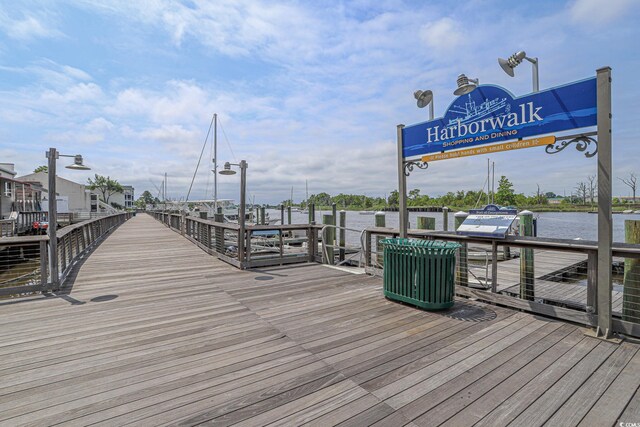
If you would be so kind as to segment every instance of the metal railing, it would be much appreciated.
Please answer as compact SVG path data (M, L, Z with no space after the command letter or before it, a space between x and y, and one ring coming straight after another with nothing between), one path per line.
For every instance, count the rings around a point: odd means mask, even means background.
M472 237L445 232L410 230L409 237L457 242L463 245L458 251L456 270L456 293L461 296L473 298L574 322L593 327L598 325L598 316L607 316L614 332L640 337L640 245L614 243L612 270L614 279L613 284L597 284L598 242L588 241L508 236L504 239ZM397 237L398 230L379 228L367 228L365 232L365 264L367 269L374 271L379 269L381 249L376 249L375 241L376 237ZM475 263L469 256L469 245L485 250L488 255L488 262L482 259ZM598 291L609 294L608 307L598 307Z
M357 263L357 267L364 267L364 261L363 240L366 231L357 229L330 224L323 225L320 233L322 246L322 263L338 266L349 263L353 263L355 258L358 257ZM360 247L344 244L340 240L346 241L346 237L342 234L342 239L336 238L336 231L341 231L345 234L348 232L357 233L359 242L361 243ZM337 256L336 249L338 250Z
M146 212L173 230L183 235L208 253L238 268L242 269L319 261L318 246L318 232L322 226L303 224L275 225L247 225L243 233L237 223L215 221L177 213L154 211Z
M35 292L52 291L58 290L62 287L76 263L85 256L88 251L101 241L112 231L131 217L131 213L120 213L111 216L83 222L59 229L57 233L57 251L58 255L56 260L49 260L49 237L45 235L8 237L0 238L0 296L31 294ZM50 277L50 262L57 262L58 278Z

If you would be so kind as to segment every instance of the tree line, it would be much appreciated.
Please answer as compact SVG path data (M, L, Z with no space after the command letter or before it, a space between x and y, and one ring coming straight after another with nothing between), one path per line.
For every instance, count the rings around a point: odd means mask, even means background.
M479 207L489 203L505 206L521 207L528 206L541 206L548 205L551 199L555 204L568 205L586 205L595 203L597 199L597 180L595 175L590 175L583 181L578 182L569 196L562 196L551 191L543 191L539 184L535 193L528 195L516 193L513 183L504 175L499 179L497 191L488 193L483 190L477 191L473 190L450 192L440 196L432 196L421 194L421 190L417 188L409 190L407 197L407 203L409 207L444 206L450 207L467 208ZM325 192L312 195L306 200L296 203L288 199L280 203L285 206L298 206L304 209L312 202L317 207L328 207L335 203L339 208L361 210L381 209L399 207L399 195L397 190L393 190L386 197L370 197L365 195L351 194L340 194L333 196ZM632 189L633 201L635 203L637 177L631 172L628 178L618 178ZM621 203L619 199L614 199L615 204Z

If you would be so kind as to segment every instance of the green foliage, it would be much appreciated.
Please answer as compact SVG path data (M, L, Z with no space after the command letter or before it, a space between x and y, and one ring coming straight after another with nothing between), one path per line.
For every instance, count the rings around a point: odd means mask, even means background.
M47 173L48 171L48 166L44 165L41 165L34 169L34 173L44 172Z
M109 203L110 196L116 193L122 193L123 189L121 184L119 184L117 180L112 180L108 175L107 177L95 174L95 178L93 181L90 177L88 180L88 188L93 191L96 190L101 193L102 197L101 198L104 203Z
M158 198L153 196L149 191L145 190L142 194L134 203L137 208L144 209L149 205L154 206L154 207L160 203L159 199Z
M498 189L495 195L495 200L497 204L504 206L511 206L516 204L515 192L513 189L513 184L503 175L500 179L498 185Z
M387 200L388 205L392 207L397 207L399 204L399 194L397 190L393 190L390 194Z

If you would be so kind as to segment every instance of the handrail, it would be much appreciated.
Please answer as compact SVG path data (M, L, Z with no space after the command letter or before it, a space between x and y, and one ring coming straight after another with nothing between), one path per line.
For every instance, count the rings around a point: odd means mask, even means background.
M459 257L456 267L456 293L461 296L469 297L582 324L596 327L601 321L610 321L613 331L640 338L640 275L635 273L640 255L640 244L616 243L612 244L612 256L617 258L611 268L620 268L623 259L630 269L618 286L597 281L598 245L596 241L508 236L503 239L461 235L454 232L415 230L408 230L410 238L447 240L465 244L478 244L491 247L493 255L490 272L486 273L486 259L484 270L490 288L485 290L474 287L474 282L483 285L483 281L472 278L474 266L468 262L468 252L464 251L463 259ZM498 247L516 247L530 252L518 259L497 260ZM396 237L400 231L396 229L370 227L365 229L368 244L374 235ZM372 249L369 244L365 250L366 268L372 265ZM604 294L606 299L603 308L598 310L599 299Z
M39 257L39 266L35 273L38 279L36 284L7 287L0 287L0 295L13 295L43 291L58 290L64 283L72 269L82 257L115 228L130 218L132 214L125 212L96 219L84 221L56 231L57 240L58 258L53 260L49 259L50 243L48 235L37 235L0 238L0 247L9 247L21 248L24 252L28 247L31 255ZM57 264L58 277L50 277L52 262Z
M321 226L322 247L323 259L329 260L327 248L349 249L348 245L342 246L338 244L334 245L330 245L326 243L327 239L325 235L325 231L329 228L333 228L347 231L360 232L360 237L361 245L358 251L359 257L358 266L362 266L363 251L364 245L361 243L363 242L362 238L365 232L364 230L355 229L331 224L325 224ZM339 261L337 265L345 264L344 263L351 260L352 258L348 259L345 258L345 260Z
M492 241L497 240L502 244L510 246L573 252L578 251L585 253L598 250L598 241L547 238L516 236L508 236L503 239L498 239L487 237L481 237L461 235L453 232L414 230L408 230L408 236L415 238L436 238L454 241L462 243L478 243L491 244ZM617 243L613 243L614 256L631 255L636 254L640 256L640 245ZM399 235L398 229L374 227L367 227L365 230L372 234L395 236Z
M147 211L147 213L171 229L179 233L205 251L221 260L241 269L294 263L313 262L317 261L317 231L322 227L312 224L264 225L246 225L242 234L239 224L218 222L214 220L201 218L197 216L190 216L185 213L174 213L158 211ZM277 244L279 249L275 256L270 257L263 254L256 256L252 253L252 233L264 230L278 230ZM282 233L296 230L305 231L306 235L302 240L297 240L296 244L301 244L306 241L306 249L294 251L284 251L284 247L287 242ZM234 245L229 245L230 240Z

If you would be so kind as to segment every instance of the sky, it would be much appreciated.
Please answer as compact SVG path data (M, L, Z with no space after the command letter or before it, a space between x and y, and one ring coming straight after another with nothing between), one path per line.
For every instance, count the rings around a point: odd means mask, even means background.
M59 175L81 183L98 173L135 187L137 196L147 189L157 196L166 172L168 197L184 201L205 146L189 199L213 198L212 137L206 138L214 112L218 117L218 162L247 160L247 193L258 203L278 203L293 194L295 203L319 192L385 196L398 187L396 125L425 122L429 108L418 109L412 93L418 89L434 91L435 116L440 118L453 100L456 77L461 73L505 88L517 96L531 92L531 65L525 62L516 68L513 79L503 72L496 61L521 49L539 60L541 90L593 76L601 66L613 67L613 195L629 195L631 190L618 179L640 173L640 146L638 142L640 103L639 9L633 0L439 1L359 0L348 1L152 0L0 0L0 162L14 163L19 177L46 163L45 152L53 146L62 154L81 154L92 171L80 172L62 168L72 159L58 159ZM430 163L429 169L416 171L408 179L408 189L420 188L421 194L438 195L457 190L479 190L484 185L488 158L495 163L495 176L506 175L517 191L530 195L539 189L567 195L596 171L596 160L571 149L550 156L541 147ZM218 197L239 200L239 175L218 176Z

